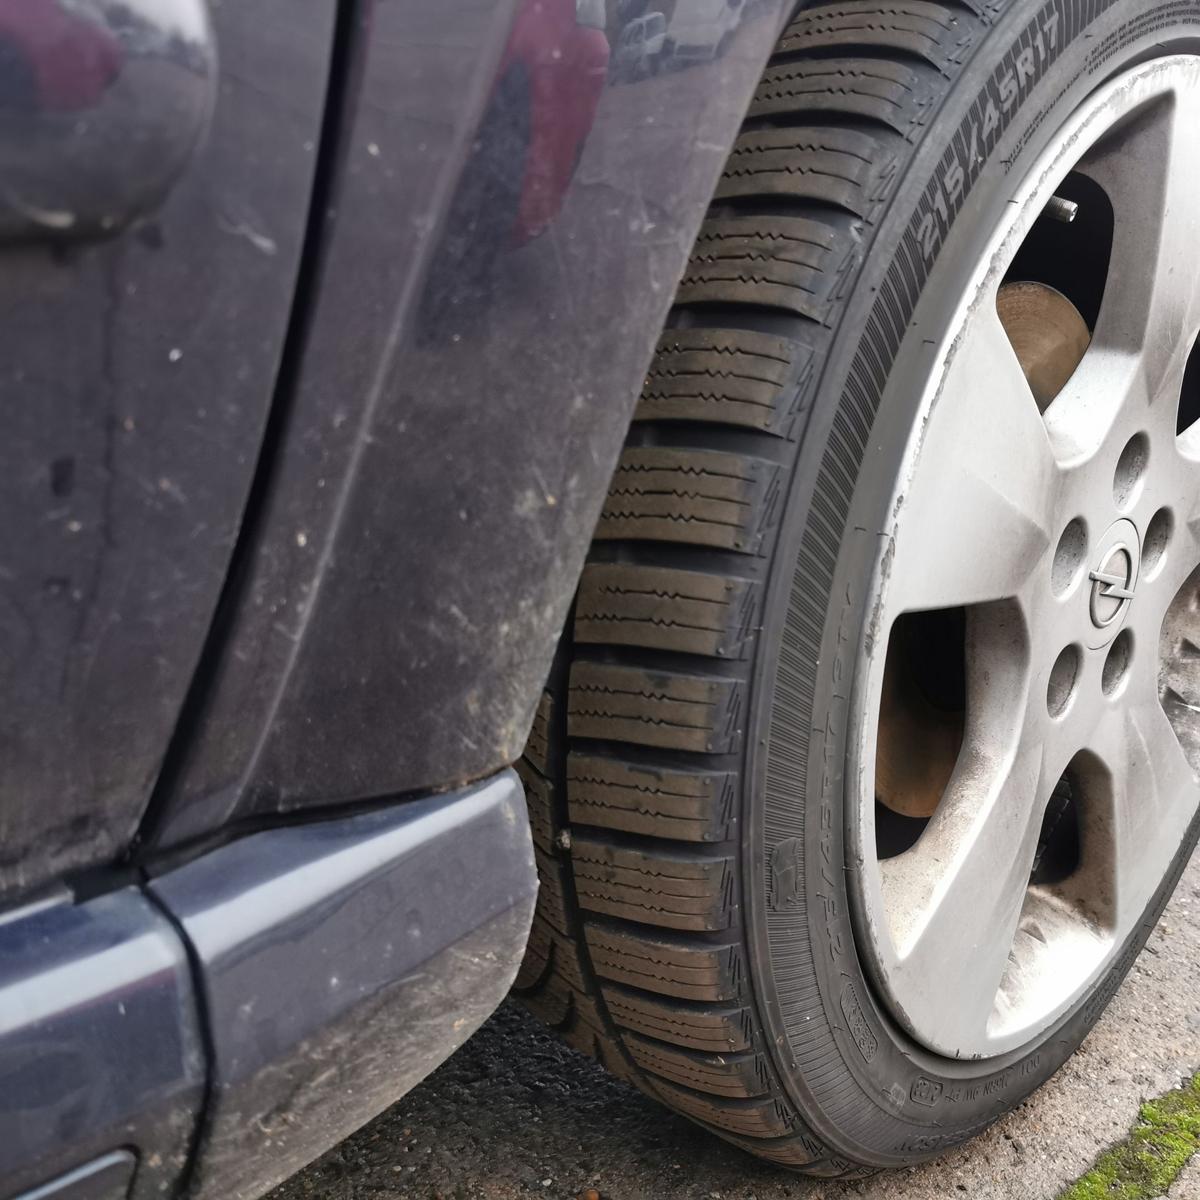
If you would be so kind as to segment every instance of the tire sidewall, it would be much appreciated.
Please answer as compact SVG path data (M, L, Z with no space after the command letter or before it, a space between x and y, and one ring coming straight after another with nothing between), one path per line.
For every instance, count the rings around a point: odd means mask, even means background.
M1090 995L1029 1047L983 1062L954 1062L929 1053L906 1036L879 1004L857 954L847 877L845 789L859 658L883 520L938 345L1005 205L1059 126L1107 79L1150 57L1200 48L1200 0L1142 6L1135 0L1058 0L1049 4L991 4L995 21L947 97L861 253L864 261L824 368L814 380L812 409L776 551L755 675L746 836L751 975L783 1085L822 1139L847 1158L880 1166L899 1165L937 1154L981 1131L1053 1074L1084 1038L1123 979L1166 902L1195 842L1196 827L1142 921ZM845 1070L828 1069L832 1047Z

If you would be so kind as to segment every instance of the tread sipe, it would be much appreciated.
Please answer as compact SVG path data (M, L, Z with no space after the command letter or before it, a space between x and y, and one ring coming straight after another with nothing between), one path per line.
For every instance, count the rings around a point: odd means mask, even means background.
M987 28L973 4L853 2L811 8L795 18L780 40L729 158L655 354L580 585L572 624L561 648L520 770L527 788L542 884L534 934L515 988L524 1003L577 1046L664 1103L764 1158L826 1178L870 1173L824 1146L794 1109L774 1073L747 979L739 841L744 738L750 678L768 566L811 397L810 388L872 231L926 123Z

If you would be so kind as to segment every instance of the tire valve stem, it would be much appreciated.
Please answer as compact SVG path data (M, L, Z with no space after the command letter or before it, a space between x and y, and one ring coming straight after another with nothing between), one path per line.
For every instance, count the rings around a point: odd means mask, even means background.
M1078 213L1079 207L1077 203L1056 195L1051 197L1044 210L1045 214L1060 222L1069 224L1075 220Z

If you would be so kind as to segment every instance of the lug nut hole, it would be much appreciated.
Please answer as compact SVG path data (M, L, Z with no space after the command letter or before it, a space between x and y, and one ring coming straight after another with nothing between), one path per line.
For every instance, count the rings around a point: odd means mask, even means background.
M1149 440L1144 433L1138 433L1129 440L1119 458L1114 476L1113 489L1114 500L1118 509L1123 512L1128 511L1136 502L1141 492L1149 460L1150 450Z
M1087 539L1086 526L1081 518L1075 518L1066 527L1060 537L1054 556L1051 572L1052 590L1056 596L1061 597L1071 590L1081 573L1087 554Z
M1144 578L1153 578L1162 563L1173 532L1173 518L1170 509L1165 507L1159 509L1150 520L1143 539L1141 566L1141 573Z
M1101 683L1104 694L1109 697L1116 695L1122 687L1127 677L1133 650L1133 639L1130 631L1126 629L1120 632L1111 644L1103 667Z
M1058 656L1050 673L1047 690L1047 708L1051 717L1057 718L1064 714L1068 707L1073 694L1080 667L1081 656L1079 648L1073 644L1065 647Z

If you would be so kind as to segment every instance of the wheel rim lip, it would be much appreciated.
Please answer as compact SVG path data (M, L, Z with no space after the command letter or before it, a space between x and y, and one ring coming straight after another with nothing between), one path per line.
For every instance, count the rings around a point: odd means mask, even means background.
M867 625L858 647L852 697L847 777L847 860L862 867L848 872L852 920L864 965L880 1000L911 1037L936 1054L959 1059L990 1058L1010 1054L1033 1041L1081 1003L1110 968L1133 929L1118 926L1064 963L1074 971L1074 983L1051 1004L1019 1021L991 1023L973 1043L946 1040L922 1017L912 984L906 985L889 929L875 844L875 738L885 655L873 652L872 643L886 647L891 628ZM921 428L938 394L957 337L987 281L1003 274L1048 199L1077 162L1112 129L1135 112L1178 91L1181 84L1200 87L1200 58L1180 55L1159 59L1124 73L1098 90L1067 120L1018 187L1012 210L995 230L968 281L935 356L912 427ZM881 536L867 611L885 612L891 564L887 563L889 539ZM903 457L889 511L895 514L901 494L919 466L920 448L914 431ZM1130 604L1124 603L1116 617L1096 632L1104 647L1124 629ZM1095 562L1090 554L1082 576L1090 589ZM1133 546L1133 573L1136 581L1141 545Z

